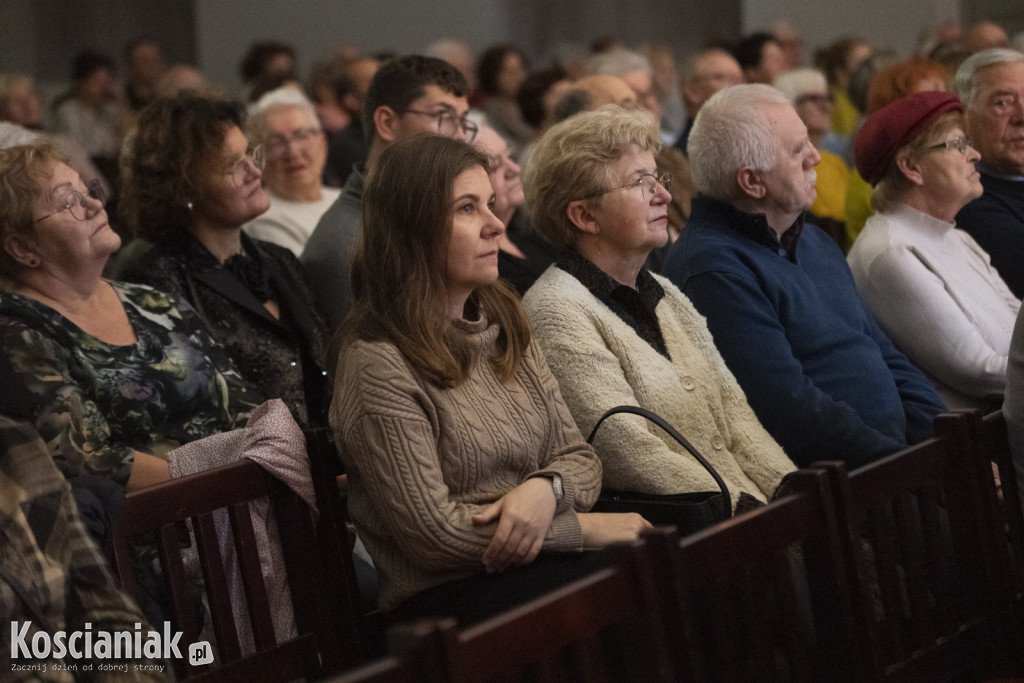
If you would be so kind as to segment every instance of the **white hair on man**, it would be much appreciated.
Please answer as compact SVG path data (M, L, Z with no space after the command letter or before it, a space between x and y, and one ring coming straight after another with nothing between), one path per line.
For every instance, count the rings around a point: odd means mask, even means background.
M247 128L254 137L262 140L264 123L267 115L270 111L279 107L295 107L303 111L307 114L312 125L319 128L319 123L313 103L301 90L293 87L282 87L269 91L248 107L248 115Z
M591 57L588 63L587 71L589 75L607 75L620 76L625 73L633 71L644 71L650 78L653 73L651 65L647 58L637 52L626 50L616 50L611 52L597 54Z
M804 95L810 93L827 92L827 81L824 73L816 69L806 68L801 68L784 72L775 81L773 85L786 96L791 104L796 105L798 99Z
M966 108L972 108L977 82L977 73L983 68L1003 63L1019 62L1024 63L1024 53L1007 48L994 48L975 53L968 58L959 66L954 79L954 91Z
M693 181L698 191L712 198L728 201L734 196L737 186L736 171L745 166L755 170L768 171L774 169L778 142L775 138L770 122L764 114L764 105L774 104L791 105L785 95L774 87L762 84L743 84L725 88L711 97L700 110L695 120L688 143L688 153Z

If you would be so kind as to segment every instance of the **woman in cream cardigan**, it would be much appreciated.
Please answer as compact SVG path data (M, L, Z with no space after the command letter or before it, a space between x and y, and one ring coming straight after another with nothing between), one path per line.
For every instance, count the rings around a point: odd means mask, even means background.
M740 388L715 347L703 318L674 284L642 267L649 252L666 243L670 177L659 176L653 160L660 144L657 124L650 115L612 105L578 115L550 129L532 150L525 176L526 195L537 231L564 251L523 298L536 336L580 430L586 435L606 409L622 404L637 405L659 414L688 438L725 479L736 503L743 492L761 502L771 498L783 476L796 467L759 423ZM676 442L640 417L625 415L607 421L594 444L603 464L605 488L665 494L716 489L715 482Z

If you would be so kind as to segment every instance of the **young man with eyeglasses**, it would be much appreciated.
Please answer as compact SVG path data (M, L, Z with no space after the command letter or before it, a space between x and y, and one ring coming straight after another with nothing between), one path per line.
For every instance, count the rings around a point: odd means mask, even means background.
M248 123L249 136L253 143L262 145L267 161L262 180L272 203L268 210L245 225L243 229L249 236L283 246L299 256L319 220L340 195L340 190L323 186L322 176L327 156L327 143L312 104L301 92L290 88L281 88L267 93L251 108Z
M410 54L383 64L374 77L367 92L363 115L363 123L370 145L366 163L351 173L338 200L323 215L305 247L301 259L321 313L332 329L340 323L350 303L349 260L360 227L362 190L366 171L388 146L422 133L431 133L472 142L478 129L468 118L467 84L461 73L448 63L438 59Z

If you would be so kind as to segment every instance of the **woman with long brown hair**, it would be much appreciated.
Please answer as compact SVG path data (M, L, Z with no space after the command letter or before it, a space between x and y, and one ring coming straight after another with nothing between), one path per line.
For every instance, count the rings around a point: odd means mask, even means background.
M487 158L464 142L424 135L386 149L369 174L363 197L363 229L352 266L354 303L338 334L338 362L331 416L349 478L349 512L380 574L382 607L400 618L446 614L470 623L576 576L595 559L576 551L634 538L647 523L635 515L586 514L600 490L601 467L591 448L584 442L531 335L525 314L513 290L497 281L498 248L505 228L492 212L494 195L487 173Z

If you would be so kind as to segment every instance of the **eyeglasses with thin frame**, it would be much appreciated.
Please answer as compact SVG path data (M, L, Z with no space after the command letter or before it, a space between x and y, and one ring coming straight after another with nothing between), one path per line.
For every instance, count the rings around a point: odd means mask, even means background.
M661 185L666 191L670 191L673 176L669 173L664 173L659 177L650 173L643 173L639 178L624 185L619 186L600 191L580 199L589 199L618 190L631 188L639 185L644 199L650 201L655 197L658 185Z
M264 170L266 162L263 146L259 145L254 148L233 164L224 174L231 176L232 185L237 188L244 185L253 168L258 173Z
M306 127L294 130L289 136L275 134L268 137L265 145L266 155L267 159L275 159L285 156L288 152L292 145L304 148L310 145L322 131L316 127Z
M958 151L962 154L965 154L967 149L970 145L969 140L964 136L960 135L949 139L941 143L929 147L924 151L933 151L943 149L954 149Z
M62 212L67 209L77 221L84 221L88 215L89 207L87 200L91 199L99 202L102 209L106 200L106 194L102 184L99 179L93 179L86 184L87 190L85 194L78 191L71 191L65 198L65 204L59 209L34 221L38 222Z
M411 109L406 109L401 113L408 113L435 118L437 121L437 130L438 134L448 137L453 136L458 128L461 130L467 142L472 143L478 131L478 126L473 122L468 119L466 115L458 118L453 112L446 110L442 110L435 112L429 112Z

